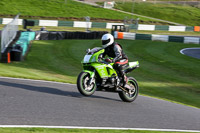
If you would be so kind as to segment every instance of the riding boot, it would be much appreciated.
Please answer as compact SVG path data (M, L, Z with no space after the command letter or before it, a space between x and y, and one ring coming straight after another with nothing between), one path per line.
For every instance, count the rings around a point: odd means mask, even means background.
M126 75L124 75L124 88L126 88L130 90L132 89L130 85L128 85L128 79Z
M128 83L128 79L126 75L124 75L124 83Z

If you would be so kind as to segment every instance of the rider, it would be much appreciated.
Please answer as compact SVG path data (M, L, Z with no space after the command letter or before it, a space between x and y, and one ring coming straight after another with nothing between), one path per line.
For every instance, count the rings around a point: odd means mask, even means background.
M101 41L102 39L102 45L104 49L105 47L105 52L103 53L103 57L107 56L106 55L113 58L111 61L111 59L107 59L105 60L106 62L115 63L114 67L119 73L119 74L125 82L124 86L127 82L127 78L122 69L123 69L123 66L128 63L128 59L127 55L123 52L122 46L116 42L114 42L114 38L113 35L112 35L108 33L103 35Z

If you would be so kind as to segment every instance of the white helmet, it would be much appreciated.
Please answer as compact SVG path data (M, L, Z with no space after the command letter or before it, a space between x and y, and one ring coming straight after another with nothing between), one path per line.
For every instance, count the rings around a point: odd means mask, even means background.
M113 35L112 35L108 33L109 34L105 34L103 35L101 41L102 39L102 47L105 48L109 46L114 43L114 39Z

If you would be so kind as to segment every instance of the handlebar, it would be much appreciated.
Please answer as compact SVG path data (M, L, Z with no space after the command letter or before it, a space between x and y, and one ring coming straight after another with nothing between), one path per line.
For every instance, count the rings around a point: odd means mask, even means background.
M98 62L103 64L107 64L107 65L111 63L105 61L105 57L104 59L102 55L103 54L99 55L98 60ZM107 59L112 59L110 60L114 59L110 57Z

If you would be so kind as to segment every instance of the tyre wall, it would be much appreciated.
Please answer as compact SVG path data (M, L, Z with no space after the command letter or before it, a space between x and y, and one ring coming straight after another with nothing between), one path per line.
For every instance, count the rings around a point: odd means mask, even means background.
M10 53L11 61L21 61L23 60L25 56L28 52L30 48L31 43L35 38L35 32L21 32L19 39L12 45L12 50L11 48Z
M84 32L75 32L59 31L61 32L53 31L49 31L51 32L45 31L41 31L43 32L39 32L35 33L37 34L36 36L36 40L56 40L71 39L99 39L105 34L109 32L106 31L100 31Z

